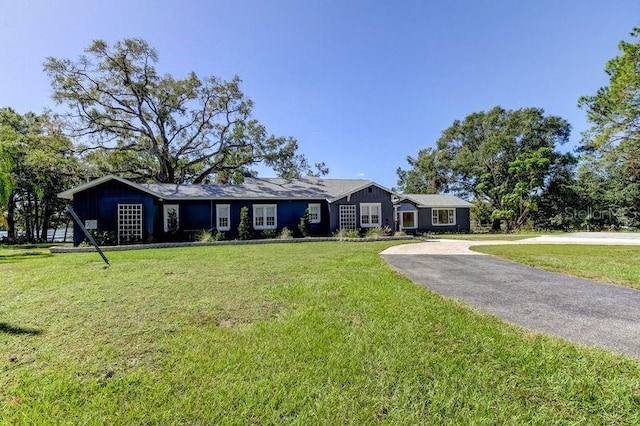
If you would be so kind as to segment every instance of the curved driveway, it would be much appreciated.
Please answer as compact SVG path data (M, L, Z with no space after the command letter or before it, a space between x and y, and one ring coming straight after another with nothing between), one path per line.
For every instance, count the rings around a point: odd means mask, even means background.
M640 359L640 291L633 290L545 271L469 251L470 245L505 244L497 241L478 242L443 240L423 243L395 246L382 252L382 256L388 263L415 282L441 295L460 300L480 310L490 313L531 330L561 337L581 344L598 346Z

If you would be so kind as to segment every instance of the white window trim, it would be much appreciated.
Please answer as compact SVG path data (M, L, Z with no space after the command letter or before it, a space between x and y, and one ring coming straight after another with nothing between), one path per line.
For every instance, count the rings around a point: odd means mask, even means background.
M418 227L418 212L414 210L407 210L403 211L399 211L400 217L400 228L401 230L406 229L417 229ZM402 215L405 213L409 213L413 214L413 226L407 227L403 226L403 224Z
M382 214L381 203L360 203L360 224L362 228L372 228L381 227L382 221ZM378 211L378 222L371 222L371 207L377 207ZM364 207L368 208L368 213L369 219L368 223L363 223L362 219L363 217L363 213Z
M277 227L277 204L253 204L253 227L255 230L276 229ZM274 208L274 225L267 225L267 217L266 213L268 208ZM256 212L258 208L263 208L263 214L262 216L264 220L264 225L257 225L256 220L258 216Z
M309 213L311 213L312 206L313 207L317 208L317 219L313 220L312 218L311 223L320 223L321 221L321 204L319 203L309 203L308 206Z
M219 231L227 231L231 229L231 215L230 204L217 204L216 207L216 229ZM227 226L221 226L220 223L220 218L223 217L221 214L221 209L226 208L227 215L225 216L227 219Z
M457 221L456 214L456 209L454 208L432 208L431 216L432 218L432 225L435 226L455 226ZM438 216L435 212L445 210L454 212L453 213L453 222L451 223L436 223Z
M168 232L169 230L168 225L168 221L169 219L168 214L170 209L175 209L176 213L176 217L178 226L179 228L180 220L180 212L179 205L177 204L164 204L163 207L163 226L164 232Z

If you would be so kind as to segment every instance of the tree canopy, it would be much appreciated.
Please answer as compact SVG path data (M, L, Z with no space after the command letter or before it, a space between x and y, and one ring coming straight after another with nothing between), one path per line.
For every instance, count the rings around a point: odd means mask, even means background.
M133 178L170 183L200 183L211 179L228 180L259 162L271 167L282 177L296 177L302 174L326 174L327 169L323 162L312 167L305 156L299 153L297 140L292 137L278 137L268 134L264 126L252 117L253 103L240 89L240 80L237 76L228 81L212 76L201 78L192 72L184 78L175 78L168 74L161 75L155 68L159 58L157 51L142 39L125 39L110 46L102 40L95 40L77 60L48 58L43 66L50 78L56 102L68 105L72 134L84 142L83 152L91 153L86 156L103 171L113 172Z
M82 166L74 155L71 141L60 133L60 125L47 114L28 113L21 115L10 108L0 108L0 187L0 209L3 213L5 226L7 227L10 241L15 239L17 226L23 231L26 241L44 241L47 237L47 230L53 225L52 221L60 216L64 207L64 202L57 198L57 194L80 180L82 175Z
M621 54L607 62L605 70L610 80L608 86L600 88L594 96L583 96L579 101L579 105L586 110L588 119L593 125L591 129L585 133L584 141L587 148L607 150L621 144L624 148L640 144L640 26L631 32L631 36L638 39L635 43L621 41L618 46Z
M585 154L579 177L581 191L591 199L599 214L599 218L591 218L595 226L638 226L640 215L640 28L635 28L630 35L636 39L636 42L621 41L619 45L620 55L607 62L605 71L609 77L609 84L599 89L595 96L584 96L579 101L579 105L586 110L588 119L592 126L583 136L582 150Z
M440 174L444 171L438 164L438 151L430 147L420 150L415 158L410 156L407 157L407 161L410 167L407 171L400 167L397 169L398 181L398 186L404 193L427 194L437 193L441 190L446 189L446 178Z
M574 163L572 155L560 153L556 148L569 140L570 124L560 117L544 115L543 109L529 108L511 110L495 107L489 111L472 113L463 120L456 120L449 128L445 129L437 142L437 148L421 150L416 160L409 157L410 171L398 170L400 190L413 190L425 188L429 190L447 190L478 202L488 204L495 229L499 228L501 220L505 220L509 229L521 227L533 211L537 211L539 197L555 174Z

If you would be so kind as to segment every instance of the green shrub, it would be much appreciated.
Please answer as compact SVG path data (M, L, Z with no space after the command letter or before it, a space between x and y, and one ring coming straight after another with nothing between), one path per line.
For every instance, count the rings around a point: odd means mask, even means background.
M274 229L264 229L261 234L262 238L268 239L272 239L276 237L276 230Z
M301 217L300 222L298 226L300 232L303 237L307 237L310 236L311 232L311 219L308 207L304 212L303 216Z
M115 231L107 231L98 229L94 229L89 231L89 232L99 246L106 246L117 245L118 241L117 240L117 236ZM91 244L85 236L85 241L87 246L91 246ZM122 243L126 243L124 240Z
M212 242L213 240L213 236L210 230L206 230L202 229L197 236L197 241L200 242Z
M178 234L179 228L178 219L176 211L172 209L168 211L167 224L168 229L167 234L170 236L175 236Z
M222 232L215 229L205 230L204 229L197 234L195 240L199 242L207 242L220 241L225 239L225 234Z
M354 229L340 229L333 235L337 238L359 238L360 234L358 230Z
M293 238L293 234L291 230L290 230L286 227L284 227L281 231L280 235L279 236L280 239L291 239Z
M245 206L241 208L240 215L240 222L238 228L238 235L239 239L244 240L250 240L253 236L253 230L250 217L249 217L248 208Z
M365 237L370 238L376 238L383 237L387 235L389 231L388 228L383 228L378 227L374 228L370 228L366 231L365 236Z

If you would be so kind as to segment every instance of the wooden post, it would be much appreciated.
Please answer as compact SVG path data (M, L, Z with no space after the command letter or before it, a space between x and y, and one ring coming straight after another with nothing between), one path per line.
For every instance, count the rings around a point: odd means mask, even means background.
M92 235L88 231L71 206L72 205L67 205L66 208L67 212L71 215L75 222L77 223L91 243L107 265L110 266L110 262L99 247Z

